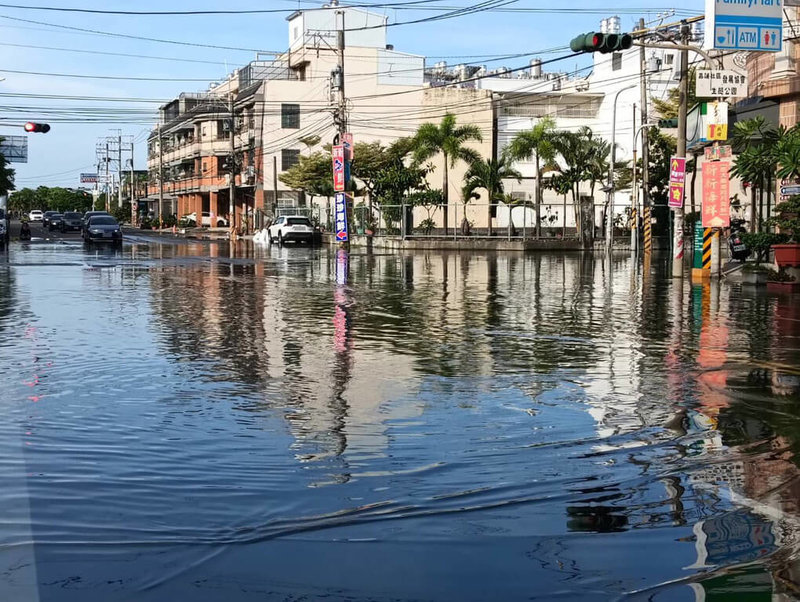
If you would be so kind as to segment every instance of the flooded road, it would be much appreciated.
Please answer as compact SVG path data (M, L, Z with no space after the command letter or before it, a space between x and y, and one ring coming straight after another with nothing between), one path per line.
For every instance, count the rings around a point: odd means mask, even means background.
M0 365L4 367L0 429L0 597L5 600L62 601L373 600L378 601L593 600L794 600L800 591L800 470L800 306L796 296L752 291L731 285L696 287L671 281L658 261L647 275L626 255L607 265L602 256L427 253L339 257L334 249L270 248L181 241L163 245L141 238L119 250L87 250L75 241L15 245L0 260Z

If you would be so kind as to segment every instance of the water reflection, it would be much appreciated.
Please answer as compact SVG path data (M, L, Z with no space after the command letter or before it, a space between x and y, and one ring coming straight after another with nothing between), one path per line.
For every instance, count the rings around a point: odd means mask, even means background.
M367 599L694 599L768 593L790 599L797 580L800 315L792 297L758 294L713 282L697 287L674 282L658 258L640 278L631 257L433 253L386 255L183 241L161 244L139 239L120 253L39 247L18 251L0 293L0 326L25 322L37 330L39 357L49 365L40 400L32 411L22 385L28 367L9 362L12 386L2 395L9 412L1 434L28 432L25 487L14 481L0 499L30 498L32 536L13 528L1 541L10 549L32 538L37 543L38 591L47 599L179 599L264 599L297 596ZM4 338L5 360L32 344Z

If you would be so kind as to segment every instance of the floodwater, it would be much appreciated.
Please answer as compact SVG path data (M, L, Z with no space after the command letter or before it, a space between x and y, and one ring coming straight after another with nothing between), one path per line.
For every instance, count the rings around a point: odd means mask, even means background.
M141 238L120 250L85 250L77 243L14 244L0 260L0 408L0 599L37 602L323 600L415 601L558 600L794 600L800 591L800 394L800 304L797 296L724 285L694 287L667 279L665 262L655 261L647 270L627 256L536 255L431 253L339 256L334 249L272 248L181 241L164 245Z

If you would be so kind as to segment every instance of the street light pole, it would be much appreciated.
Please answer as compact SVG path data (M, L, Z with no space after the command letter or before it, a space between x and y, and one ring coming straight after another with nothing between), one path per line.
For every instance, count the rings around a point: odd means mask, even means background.
M620 89L616 92L613 105L612 116L612 126L611 155L608 175L607 190L606 229L606 251L610 254L613 241L613 208L615 188L614 182L616 155L616 125L617 103L619 97L621 93L630 89L635 88L638 84L633 84Z
M676 156L686 158L686 138L688 103L688 47L689 26L684 23L681 27L681 34L680 71L677 146ZM682 206L674 210L673 252L672 273L673 278L682 278L684 269L684 239L683 232L684 210Z

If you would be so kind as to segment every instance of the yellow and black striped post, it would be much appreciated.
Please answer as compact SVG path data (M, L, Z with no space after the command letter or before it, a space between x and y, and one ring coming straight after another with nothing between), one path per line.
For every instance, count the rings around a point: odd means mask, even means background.
M702 264L702 269L705 271L710 271L711 267L711 257L712 253L711 248L712 239L715 231L711 228L705 228L703 235Z
M652 251L652 230L651 209L649 206L645 206L643 211L644 221L644 250L646 254L650 254Z

